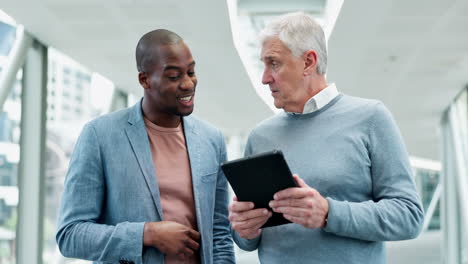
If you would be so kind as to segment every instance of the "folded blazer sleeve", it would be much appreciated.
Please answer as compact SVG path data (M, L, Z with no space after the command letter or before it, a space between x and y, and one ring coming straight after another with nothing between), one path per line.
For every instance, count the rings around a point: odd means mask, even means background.
M235 259L233 249L233 245L231 237L228 216L228 188L227 181L220 167L219 169L218 169L217 179L214 216L213 227L213 263L235 263ZM220 163L226 161L226 149L223 135L219 132L220 159Z
M106 187L99 142L91 122L85 126L76 144L75 149L72 155L68 172L66 176L63 196L59 212L58 229L56 236L56 240L61 253L66 257L77 258L95 261L117 262L123 259L130 260L141 264L144 222L136 223L124 222L114 225L99 224L99 220L104 203Z

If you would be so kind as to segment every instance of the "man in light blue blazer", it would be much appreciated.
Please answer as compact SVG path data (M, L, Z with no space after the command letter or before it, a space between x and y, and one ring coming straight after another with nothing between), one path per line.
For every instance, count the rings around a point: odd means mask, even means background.
M155 30L144 35L137 44L136 55L139 81L144 89L144 97L133 107L100 117L88 123L84 128L76 144L66 178L59 216L59 224L56 239L63 256L90 260L100 263L138 264L143 263L235 263L227 213L228 193L226 180L219 165L226 160L226 153L224 139L220 131L207 123L191 116L196 85L195 64L188 47L178 35L168 30ZM173 160L182 162L169 166Z

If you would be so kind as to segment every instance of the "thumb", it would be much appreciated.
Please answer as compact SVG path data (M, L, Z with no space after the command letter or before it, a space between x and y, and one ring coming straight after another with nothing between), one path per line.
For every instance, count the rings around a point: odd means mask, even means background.
M309 187L297 174L293 174L293 178L294 178L296 182L299 187Z

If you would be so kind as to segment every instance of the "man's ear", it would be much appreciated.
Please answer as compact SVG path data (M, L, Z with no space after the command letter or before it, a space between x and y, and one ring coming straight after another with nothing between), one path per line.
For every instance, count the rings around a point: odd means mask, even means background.
M317 72L318 57L316 52L313 50L309 50L304 53L304 60L305 64L304 71L304 75L309 75L313 73Z
M140 84L144 89L148 89L150 88L149 81L147 74L144 72L139 72L138 75L138 79Z

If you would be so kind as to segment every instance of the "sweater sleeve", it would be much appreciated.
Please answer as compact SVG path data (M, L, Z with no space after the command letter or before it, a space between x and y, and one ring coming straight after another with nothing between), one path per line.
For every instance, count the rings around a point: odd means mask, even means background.
M373 200L358 202L339 201L328 198L329 210L327 224L324 230L337 235L369 241L383 241L402 240L414 238L420 233L423 221L423 210L413 180L407 152L397 126L390 113L382 103L378 103L375 108L369 124L368 143L367 147L371 161L371 172L373 192Z

